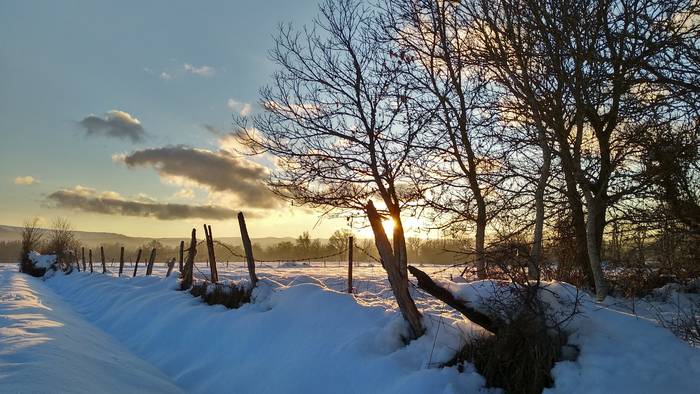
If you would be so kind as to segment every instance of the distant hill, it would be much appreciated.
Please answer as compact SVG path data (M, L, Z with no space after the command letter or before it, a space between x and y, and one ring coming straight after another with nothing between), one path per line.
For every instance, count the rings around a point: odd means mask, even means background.
M132 237L116 233L98 232L74 231L75 235L84 245L89 246L104 244L119 244L128 248L132 247L135 248L153 240L156 240L167 246L173 247L178 246L181 240L185 240L187 237L179 238L162 238L140 237ZM16 241L21 240L22 227L4 225L0 225L0 241ZM265 237L261 238L252 238L251 241L265 247L283 242L293 242L297 239L293 237ZM240 237L216 237L216 233L214 233L216 239L222 242L233 245L241 245L241 241ZM319 239L324 243L327 239Z

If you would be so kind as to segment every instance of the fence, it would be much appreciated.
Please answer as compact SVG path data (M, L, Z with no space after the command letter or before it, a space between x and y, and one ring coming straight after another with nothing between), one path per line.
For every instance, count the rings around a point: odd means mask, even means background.
M185 241L180 242L177 267L185 281L189 275L192 284L199 282L226 284L237 283L247 279L253 281L257 280L257 276L277 282L283 285L289 285L305 281L315 282L335 291L352 293L354 297L366 304L395 307L395 302L381 261L375 257L372 252L355 243L352 236L348 238L347 246L341 250L326 254L292 259L258 259L254 257L244 216L241 212L238 218L244 253L239 253L228 245L214 239L211 226L204 224L205 239L197 240L195 228L193 229L189 247L185 248ZM99 265L104 273L114 273L118 276L158 275L167 277L171 275L176 265L175 257L160 263L156 263L158 250L151 248L148 260L142 262L141 258L146 251L139 249L135 259L125 261L123 246L120 251L118 261L107 262L103 248L100 248L100 260ZM429 273L447 279L460 274L464 264L447 265L420 265ZM435 309L444 309L442 304L433 298L427 296L414 285L409 290L418 305ZM88 249L88 265L85 258L85 247L81 251L82 261L78 260L79 253L75 252L77 270L94 272L92 249ZM218 262L214 250L214 245L218 245L240 260L236 261ZM190 263L188 260L192 247L195 253ZM196 256L206 256L197 262ZM207 253L196 253L204 249Z

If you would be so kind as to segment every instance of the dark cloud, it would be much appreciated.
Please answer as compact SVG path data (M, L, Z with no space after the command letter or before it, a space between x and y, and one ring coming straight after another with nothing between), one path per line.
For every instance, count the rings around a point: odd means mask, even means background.
M232 218L234 214L233 210L219 206L160 203L145 199L125 199L113 192L97 194L91 189L77 187L73 189L65 189L54 192L47 197L48 201L58 208L64 208L96 213L129 216L151 217L163 220L189 219L194 218L221 220Z
M212 125L207 124L203 124L202 127L206 130L215 135L219 136L223 134L223 133L219 128Z
M129 167L148 166L155 168L161 176L174 176L181 177L208 188L213 191L224 192L234 195L242 205L254 208L274 208L280 206L282 202L265 186L264 181L267 177L267 168L242 158L232 156L223 151L217 152L180 146L166 147L140 150L119 158Z
M85 129L88 136L98 135L130 140L133 142L139 142L143 140L146 133L139 120L125 111L113 110L105 113L103 118L95 115L87 116L78 123Z

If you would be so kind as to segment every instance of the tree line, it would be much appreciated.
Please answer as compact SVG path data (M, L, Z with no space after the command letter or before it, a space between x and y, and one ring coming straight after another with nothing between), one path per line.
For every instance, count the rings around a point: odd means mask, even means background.
M502 270L505 256L529 279L540 279L547 262L555 261L553 273L594 291L599 301L610 291L609 264L678 264L667 268L688 274L698 274L698 238L700 234L698 100L700 86L699 1L691 0L383 0L373 4L354 0L326 1L320 5L318 17L310 27L281 26L270 54L278 69L260 95L261 114L235 118L236 134L248 154L272 154L278 161L269 183L275 193L298 204L330 210L362 212L372 226L378 248L400 306L417 336L421 331L418 313L406 292L408 249L402 218L421 215L447 233L472 240L472 270L477 278L487 278ZM386 235L380 221L389 216L394 222L393 234Z

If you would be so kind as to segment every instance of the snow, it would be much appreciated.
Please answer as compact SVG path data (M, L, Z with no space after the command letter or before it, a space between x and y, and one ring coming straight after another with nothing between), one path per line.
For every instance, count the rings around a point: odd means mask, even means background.
M342 293L347 285L343 267L300 267L259 267L258 274L262 279L253 295L254 302L234 311L220 306L209 306L185 292L177 291L177 277L164 278L164 267L156 267L157 276L132 278L86 273L58 274L44 282L6 269L0 269L2 287L0 335L0 392L46 391L47 387L85 387L85 391L133 391L133 387L147 387L136 391L160 391L264 393L295 392L320 393L451 393L500 391L484 388L484 379L468 364L462 374L455 367L441 368L440 364L450 359L466 340L482 333L480 329L420 292L412 291L423 314L428 334L406 345L401 339L408 329L395 307L385 278L371 267L355 268L357 295ZM681 341L651 319L632 314L620 307L621 299L599 304L566 283L547 283L546 302L564 311L572 300L580 298L582 313L569 322L570 344L580 347L578 360L558 362L553 371L555 386L546 393L643 393L696 392L700 384L700 350ZM486 281L456 283L443 281L455 295L481 307L493 293L508 286L502 282ZM229 269L221 268L220 277L226 280L245 280L246 271L235 264ZM42 323L32 327L34 320L24 314L40 315ZM24 363L7 374L6 364ZM425 271L439 273L439 267L426 267ZM28 341L30 346L8 345ZM27 327L6 330L9 325Z
M122 344L85 321L65 302L55 295L41 280L16 272L6 265L0 272L0 393L40 393L45 392L102 393L149 392L175 393L182 392L167 376L130 352Z
M31 251L28 253L28 257L36 268L42 268L49 269L52 265L56 263L56 255L42 255L35 251Z

